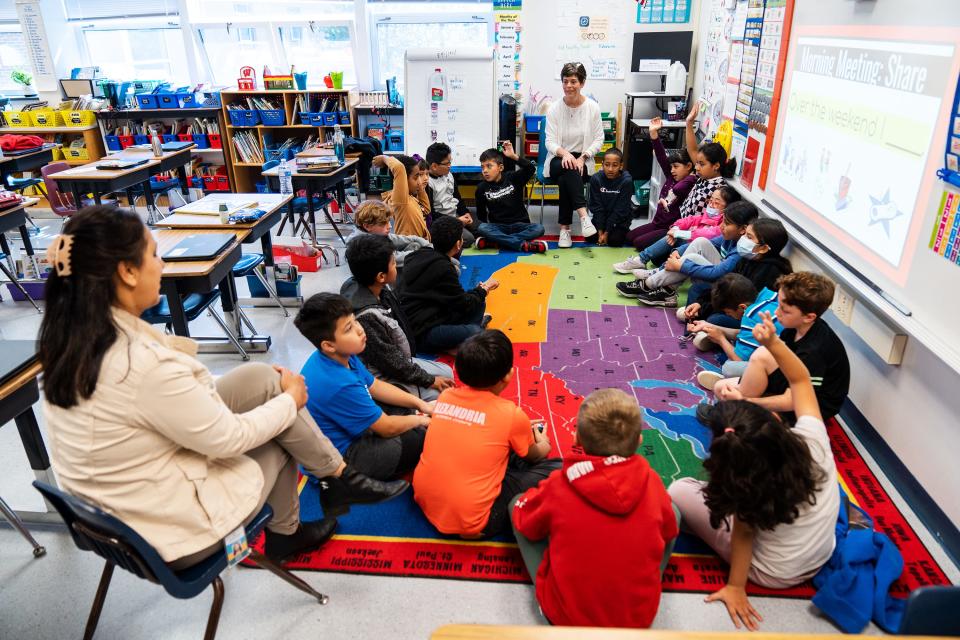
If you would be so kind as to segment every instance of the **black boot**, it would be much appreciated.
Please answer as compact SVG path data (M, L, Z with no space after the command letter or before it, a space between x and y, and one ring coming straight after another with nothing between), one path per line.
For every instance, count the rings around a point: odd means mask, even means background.
M342 515L348 512L350 504L359 504L376 503L390 499L404 492L410 484L406 481L400 480L389 482L380 481L364 475L348 465L344 469L340 477L328 477L320 479L320 500L325 516L333 516Z
M328 516L321 521L307 522L301 522L299 528L295 533L288 535L277 533L267 529L265 533L266 538L264 551L264 555L277 562L281 562L294 555L312 551L324 544L333 534L337 526L336 518Z

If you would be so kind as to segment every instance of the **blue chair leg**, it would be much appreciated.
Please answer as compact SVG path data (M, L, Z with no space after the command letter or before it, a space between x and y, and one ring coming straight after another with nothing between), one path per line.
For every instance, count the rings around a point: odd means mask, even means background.
M264 276L260 271L259 268L254 268L253 272L255 276L266 290L268 294L280 307L283 312L285 317L289 317L289 313L283 304L274 288L269 284Z

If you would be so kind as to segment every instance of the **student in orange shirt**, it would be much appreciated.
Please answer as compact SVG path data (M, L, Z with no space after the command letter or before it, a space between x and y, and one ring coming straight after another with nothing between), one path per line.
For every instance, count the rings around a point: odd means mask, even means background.
M513 375L513 347L508 337L499 330L488 330L466 339L457 352L455 367L461 382L466 386L445 390L438 398L427 433L423 451L413 479L415 499L428 519L440 532L472 539L493 536L510 530L509 506L514 496L536 486L561 464L560 459L547 459L552 444L517 405L498 396L511 382Z

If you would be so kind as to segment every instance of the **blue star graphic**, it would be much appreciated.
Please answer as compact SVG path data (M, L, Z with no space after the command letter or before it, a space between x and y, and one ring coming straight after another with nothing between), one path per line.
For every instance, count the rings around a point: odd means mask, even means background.
M869 196L872 203L869 225L873 225L878 223L882 224L885 232L889 238L890 235L890 222L894 219L903 215L903 212L898 209L896 205L891 203L890 198L890 189L888 188L881 199L873 196Z

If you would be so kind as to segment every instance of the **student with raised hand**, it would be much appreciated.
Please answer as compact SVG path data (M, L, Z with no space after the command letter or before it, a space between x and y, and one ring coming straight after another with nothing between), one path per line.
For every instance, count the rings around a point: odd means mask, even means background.
M334 533L335 519L301 523L297 487L297 463L324 480L319 497L327 516L351 503L375 502L400 494L408 485L404 482L381 483L356 472L322 433L304 407L309 397L302 377L283 368L259 363L244 364L216 379L196 357L198 344L188 338L166 335L140 319L142 313L159 302L163 266L154 237L135 212L105 205L83 209L69 219L48 253L53 270L46 284L46 309L38 338L39 358L44 367L44 406L53 466L62 488L110 512L143 536L176 571L223 550L223 538L259 513L265 503L273 507L273 518L267 526L265 553L278 560L317 548Z
M430 204L426 189L428 178L427 172L420 169L420 160L405 155L387 156L381 155L373 158L372 162L373 166L386 167L392 172L393 188L383 196L383 202L388 205L393 213L395 233L401 235L414 235L430 240L430 236L427 223L427 216L431 213Z
M697 179L689 194L680 207L681 217L699 214L704 209L711 193L717 188L725 184L725 179L734 177L736 161L728 158L727 153L723 146L714 142L706 142L698 145L695 131L696 119L699 109L699 102L695 102L686 119L685 135L687 152L694 163Z
M796 425L783 424L777 415L748 401L727 401L717 404L709 456L703 465L711 478L706 482L685 478L674 482L667 490L681 514L681 527L700 537L731 565L726 585L706 598L706 602L723 601L736 628L757 629L763 618L751 604L746 593L747 580L771 589L786 589L812 578L831 557L836 543L835 528L840 506L837 470L815 392L808 371L796 354L778 337L770 315L764 313L762 322L754 327L753 337L769 351L789 383Z
M497 247L508 250L541 253L545 252L547 247L545 242L537 240L545 231L541 224L531 223L524 201L525 185L535 173L535 166L528 159L519 157L510 141L503 141L503 153L493 148L484 151L480 157L483 181L476 189L477 217L479 224L475 230L478 237L476 244L478 249ZM518 169L504 173L504 157L517 161Z

